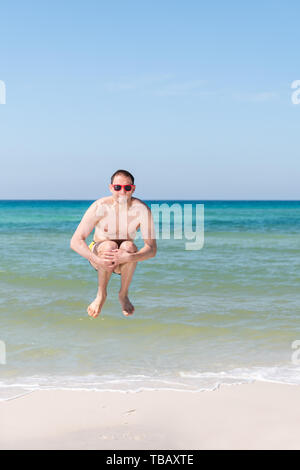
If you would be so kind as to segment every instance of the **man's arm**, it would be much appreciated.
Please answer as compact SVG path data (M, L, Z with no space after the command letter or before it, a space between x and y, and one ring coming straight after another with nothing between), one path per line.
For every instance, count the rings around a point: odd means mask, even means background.
M157 252L157 248L155 232L154 224L152 215L151 211L149 207L145 205L145 208L142 213L140 224L140 228L141 232L144 242L144 247L139 250L138 252L134 253L128 253L129 257L128 262L135 262L142 261L146 260L155 256Z
M88 247L85 241L96 225L100 219L101 215L97 214L98 210L99 201L95 201L87 210L72 237L70 243L70 248L82 256L90 261L97 263L99 260L98 256L92 253Z

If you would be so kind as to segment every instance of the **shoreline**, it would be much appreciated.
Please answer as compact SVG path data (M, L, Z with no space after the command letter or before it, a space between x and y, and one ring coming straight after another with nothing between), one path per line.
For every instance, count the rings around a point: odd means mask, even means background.
M141 391L136 393L115 391L46 390L30 392L24 395L0 402L0 449L87 449L122 450L155 449L159 450L170 449L300 449L300 410L298 405L300 389L294 385L255 381L257 382L222 386L212 391L193 392L181 391Z
M7 397L8 398L0 398L0 404L19 399L35 393L43 392L65 392L100 393L115 394L113 393L122 394L127 394L154 393L158 392L167 393L176 393L199 394L207 392L215 392L220 391L221 388L226 387L232 387L255 384L259 383L279 385L285 385L293 387L300 387L300 383L293 383L268 380L251 379L250 381L227 383L220 383L210 388L189 389L183 388L153 387L149 387L147 386L134 389L117 389L99 388L69 387L59 386L47 388L47 386L30 390L25 390L19 394Z

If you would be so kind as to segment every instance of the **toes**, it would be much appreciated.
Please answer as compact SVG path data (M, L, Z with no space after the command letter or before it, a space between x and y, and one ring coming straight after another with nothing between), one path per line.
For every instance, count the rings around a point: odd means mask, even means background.
M133 314L134 310L134 308L131 310L127 310L129 311L124 310L122 311L124 315L125 316L129 316Z

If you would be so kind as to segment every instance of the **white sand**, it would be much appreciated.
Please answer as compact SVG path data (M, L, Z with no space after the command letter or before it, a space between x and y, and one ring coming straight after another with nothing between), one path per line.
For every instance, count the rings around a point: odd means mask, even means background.
M170 449L300 449L300 387L296 386L258 382L253 384L222 386L218 391L193 393L169 391L157 391L134 393L67 391L41 391L9 401L0 403L0 449L151 449L155 450Z

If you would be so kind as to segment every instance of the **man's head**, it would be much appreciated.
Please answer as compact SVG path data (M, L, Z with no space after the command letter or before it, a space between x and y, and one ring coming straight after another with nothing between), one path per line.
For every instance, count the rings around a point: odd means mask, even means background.
M111 176L111 184L108 186L111 192L114 199L119 202L127 202L131 197L135 189L134 178L132 174L125 170L118 170Z

